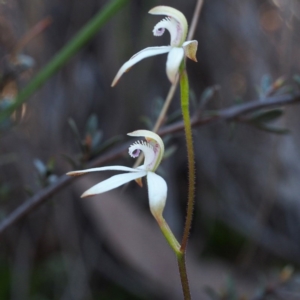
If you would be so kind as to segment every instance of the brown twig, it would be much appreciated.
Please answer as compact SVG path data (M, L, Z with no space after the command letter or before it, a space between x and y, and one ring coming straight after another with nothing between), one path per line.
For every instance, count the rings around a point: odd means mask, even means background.
M74 181L78 177L70 177L63 174L55 183L51 185L40 191L33 196L18 207L8 216L0 223L0 235L11 226L18 222L20 220L46 201L48 199L68 185ZM109 162L118 158L123 155L126 151L128 147L129 143L127 143L114 149L109 153L100 156L90 163L87 167L95 167Z
M215 111L211 112L211 114L203 117L199 117L199 115L195 115L192 120L192 126L197 126L204 125L217 122L226 121L238 120L238 118L244 115L261 109L265 109L280 106L293 104L300 101L300 93L294 93L296 94L291 94L275 96L267 98L263 101L259 100L249 102L233 106L228 108ZM167 135L165 134L175 133L183 130L184 126L182 121L175 123L171 125L166 126L157 133L162 136Z
M52 18L48 16L49 17L46 17L40 21L27 32L25 34L18 42L13 49L12 53L11 54L12 59L16 59L16 55L23 50L24 47L47 28L48 27L49 27L52 22Z
M194 12L190 27L189 32L187 38L187 40L191 40L193 37L195 33L196 27L198 23L199 18L202 8L204 1L205 0L198 0Z
M213 115L202 117L196 114L192 121L192 125L195 127L222 121L227 121L236 120L245 114L259 110L278 106L289 105L300 102L300 93L294 93L296 94L280 95L267 98L263 101L254 101L219 110L213 112ZM52 196L71 183L77 177L68 177L64 174L52 185L42 190L26 201L17 208L0 223L0 236L6 230L34 210ZM90 163L87 167L94 167L102 165L121 157L127 149L128 143L122 145L115 148L110 152L99 157ZM162 136L181 131L185 128L181 121L165 127L157 132Z

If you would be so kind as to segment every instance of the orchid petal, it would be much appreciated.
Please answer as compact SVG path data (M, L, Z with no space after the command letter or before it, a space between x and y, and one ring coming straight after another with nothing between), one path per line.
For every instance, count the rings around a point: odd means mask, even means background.
M91 196L105 192L111 190L131 181L137 179L141 177L146 176L147 172L145 171L140 171L133 173L119 174L111 177L95 185L82 194L81 198Z
M72 176L78 176L83 175L87 173L93 172L104 171L110 170L123 171L132 172L136 172L140 171L134 168L131 168L123 166L106 166L108 167L103 167L87 169L86 170L74 171L68 172L67 175Z
M169 53L168 56L166 65L166 69L167 75L172 84L175 82L177 73L178 73L179 67L181 63L184 56L184 52L183 48L174 47Z
M158 215L156 214L162 215L165 206L167 195L167 185L165 180L160 176L152 172L148 172L147 177L148 191L149 203L150 209L154 217Z
M113 81L111 87L115 86L118 81L123 74L124 73L129 70L132 66L140 61L145 58L157 55L163 54L168 52L173 48L170 46L162 46L160 47L149 47L142 50L137 53L133 56L126 62L123 65L119 70Z
M188 29L188 26L187 21L184 15L178 10L168 6L159 6L152 8L149 12L150 14L157 15L165 15L169 17L173 18L177 21L179 26L177 26L177 36L175 40L171 41L171 45L174 46L181 46L184 41L185 41Z
M198 41L194 40L190 41L187 41L183 43L183 47L185 52L185 55L190 59L196 62L197 62L196 54L198 45Z

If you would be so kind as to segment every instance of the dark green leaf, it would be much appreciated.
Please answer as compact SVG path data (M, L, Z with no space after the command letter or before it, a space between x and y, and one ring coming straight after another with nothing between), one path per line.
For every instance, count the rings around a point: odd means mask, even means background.
M271 89L272 87L272 79L270 75L267 74L263 76L261 80L259 95L261 98L265 97Z
M102 140L103 135L101 131L97 131L92 137L92 142L91 149L92 151L98 148L99 147Z
M78 130L77 126L75 122L72 118L69 118L68 121L70 127L73 133L77 139L78 140L81 142L81 137Z
M12 118L8 117L0 121L0 130L5 131L11 128L14 123ZM11 99L9 99L3 98L5 99L1 99L0 104L0 111L4 110L8 108L12 105L12 103Z
M40 176L44 176L46 174L47 170L47 168L45 164L39 159L34 159L33 163L34 163L36 170L37 168L38 173Z
M252 123L253 125L259 129L272 133L279 134L286 134L290 133L290 130L286 128L282 128L276 127L272 125L263 123Z
M92 153L94 156L99 154L110 148L115 145L115 144L123 139L123 136L115 136L111 138L106 141L100 145L101 146L97 149L98 150Z
M274 109L266 111L261 111L253 113L249 118L249 121L256 122L268 122L273 121L282 116L284 111L283 110L278 108L279 109Z
M208 87L204 90L202 94L200 99L199 104L200 109L203 109L212 98L214 97L216 93L220 88L218 85L213 85L215 86Z
M90 134L92 136L97 132L98 128L98 119L96 115L94 114L93 114L88 118L86 126L86 132Z
M55 160L56 159L52 158L48 161L47 166L47 170L49 174L49 172L51 173L53 172L55 164Z
M154 113L154 117L157 118L159 116L164 104L164 99L160 97L158 97L154 99L154 107L153 111Z
M173 113L168 116L166 124L170 124L177 121L182 118L182 112L180 109L173 112Z

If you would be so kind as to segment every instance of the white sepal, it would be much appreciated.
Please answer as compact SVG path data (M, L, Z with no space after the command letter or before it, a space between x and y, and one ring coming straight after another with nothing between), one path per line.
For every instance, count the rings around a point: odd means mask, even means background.
M142 50L137 53L133 56L126 62L123 65L119 70L113 81L111 87L115 86L121 76L132 67L132 66L140 61L145 58L157 55L166 53L170 51L172 47L170 46L161 46L159 47L149 47Z
M178 73L179 67L181 63L184 56L184 49L182 48L175 47L173 48L172 48L168 55L166 66L166 72L168 77L172 84L174 84L176 77Z
M137 172L131 173L119 174L111 177L95 185L82 194L81 198L91 196L105 192L111 190L129 182L136 179L146 176L147 172L142 170L137 170Z
M94 172L112 170L119 171L136 172L140 170L136 170L138 169L122 166L109 166L105 167L101 167L88 169L84 170L74 171L68 172L67 175L72 176L78 176L83 175L87 173Z
M148 190L149 204L151 212L152 213L154 217L163 215L162 214L165 206L167 195L167 185L164 179L160 176L152 172L148 171L147 176Z

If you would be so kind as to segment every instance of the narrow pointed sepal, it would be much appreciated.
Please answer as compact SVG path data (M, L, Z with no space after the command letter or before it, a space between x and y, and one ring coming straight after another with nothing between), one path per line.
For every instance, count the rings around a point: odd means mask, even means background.
M121 174L116 175L109 178L95 185L82 194L81 198L92 196L98 194L100 194L118 187L129 182L133 180L135 180L141 177L146 176L147 172L142 170L141 170L137 172L136 172Z
M198 41L194 40L190 41L187 41L183 43L183 47L185 52L185 55L190 59L196 62L197 62L196 54L198 46Z
M170 51L171 50L171 46L161 46L159 47L149 47L142 50L137 53L133 56L126 62L123 65L119 70L113 81L111 86L114 87L117 83L122 75L126 72L134 65L145 58L149 57L166 53Z
M143 187L143 183L142 178L139 178L135 180L137 184L141 187Z
M85 170L73 171L66 173L66 175L71 176L78 176L93 172L104 171L110 171L108 170L117 171L135 172L136 172L140 171L135 168L133 168L122 166L108 166L106 167L102 167L87 169Z

